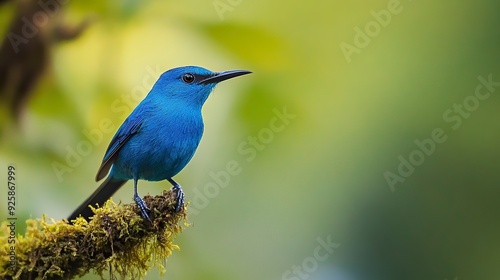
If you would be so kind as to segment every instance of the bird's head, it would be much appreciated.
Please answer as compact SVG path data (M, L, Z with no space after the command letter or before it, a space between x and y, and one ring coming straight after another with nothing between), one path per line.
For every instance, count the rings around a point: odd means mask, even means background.
M168 98L169 101L176 101L187 102L194 105L203 105L213 89L219 82L239 76L251 73L250 71L242 70L235 70L219 72L213 72L204 68L195 66L186 66L182 67L174 68L163 73L153 87L150 93Z

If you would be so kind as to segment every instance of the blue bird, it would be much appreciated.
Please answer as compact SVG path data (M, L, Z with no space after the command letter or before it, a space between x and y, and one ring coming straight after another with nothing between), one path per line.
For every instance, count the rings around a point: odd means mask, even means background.
M137 189L137 180L157 181L166 180L172 184L172 188L176 193L176 212L183 206L184 194L180 185L171 178L177 174L184 168L193 156L201 139L204 129L201 108L214 88L219 82L235 77L251 73L245 70L238 70L219 72L213 72L203 68L194 66L186 66L172 69L163 73L145 98L133 111L127 118L113 137L105 154L96 176L96 182L102 179L110 172L108 176L92 195L88 198L69 216L68 221L72 221L80 215L88 220L93 214L89 206L101 205L129 180L134 180L134 199L144 218L149 220L148 207L138 194Z

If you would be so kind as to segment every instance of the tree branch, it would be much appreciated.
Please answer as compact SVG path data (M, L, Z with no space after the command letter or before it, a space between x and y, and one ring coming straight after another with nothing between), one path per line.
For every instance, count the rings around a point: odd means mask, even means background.
M91 270L102 276L104 271L110 269L111 278L118 276L129 279L144 275L149 268L148 264L154 254L155 265L164 271L161 263L178 247L172 243L173 239L182 229L181 221L185 221L187 216L185 207L178 213L174 213L176 201L175 192L165 191L162 194L154 197L147 195L144 200L151 210L150 214L151 222L144 220L135 204L116 205L112 200L107 201L103 208L93 209L95 215L89 223L81 217L75 220L73 225L64 220L47 223L46 218L26 221L28 226L25 236L18 236L13 244L9 244L10 230L7 223L3 223L0 229L0 279L69 279L86 274ZM15 246L13 252L11 246Z

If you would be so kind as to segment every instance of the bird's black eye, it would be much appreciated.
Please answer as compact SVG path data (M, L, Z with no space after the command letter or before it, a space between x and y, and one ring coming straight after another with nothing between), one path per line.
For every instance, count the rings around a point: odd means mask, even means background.
M185 73L187 74L183 74L182 77L183 82L188 83L186 84L190 84L195 81L195 77L194 75L190 73Z

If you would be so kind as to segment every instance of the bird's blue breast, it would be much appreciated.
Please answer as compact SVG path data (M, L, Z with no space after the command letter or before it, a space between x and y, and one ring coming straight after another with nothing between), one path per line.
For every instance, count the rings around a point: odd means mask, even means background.
M201 115L201 109L172 104L159 106L153 102L152 104L142 104L150 107L146 110L143 110L144 118L140 130L128 140L120 150L111 172L111 176L118 179L142 179L152 181L164 180L173 177L183 169L192 158L197 148L203 133L203 121Z

